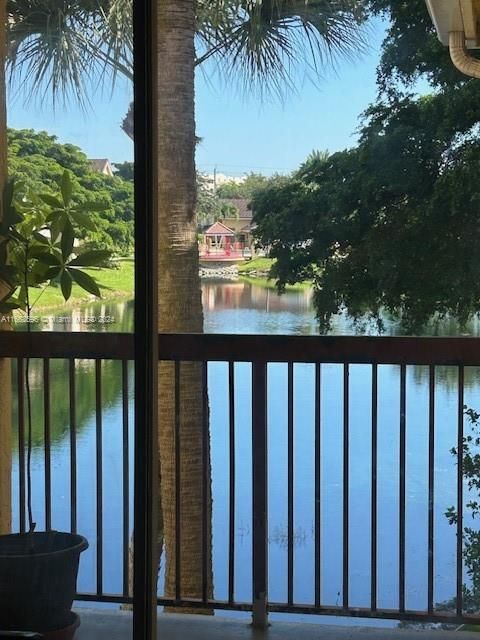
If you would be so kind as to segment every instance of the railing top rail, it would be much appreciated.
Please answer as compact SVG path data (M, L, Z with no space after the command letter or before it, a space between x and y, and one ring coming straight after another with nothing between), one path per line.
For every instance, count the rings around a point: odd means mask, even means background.
M0 331L0 357L18 358L56 358L67 359L74 358L97 359L130 360L134 358L134 335L125 333L48 332L30 332Z
M169 361L299 362L398 364L480 366L480 338L422 337L344 337L260 335L201 334L161 334L159 338L159 359ZM0 357L119 359L134 359L134 334L120 333L39 332L9 332L0 332Z

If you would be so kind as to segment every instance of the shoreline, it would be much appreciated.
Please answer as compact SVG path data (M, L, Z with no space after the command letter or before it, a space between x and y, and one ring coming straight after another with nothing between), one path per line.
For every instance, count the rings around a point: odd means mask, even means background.
M108 268L86 269L85 271L95 278L101 288L102 298L99 299L85 292L74 284L71 298L65 302L62 297L59 287L49 287L42 292L37 289L30 290L33 299L37 298L38 302L34 306L34 314L42 313L62 309L69 311L76 308L88 306L96 303L122 301L134 298L134 267L133 260L130 258L118 260L116 268ZM261 258L247 264L242 264L239 270L236 264L234 269L230 266L223 269L212 268L210 273L202 266L200 271L202 280L208 281L210 279L233 281L241 280L247 283L271 290L276 290L275 280L269 278L269 271L272 261L267 258ZM286 292L304 291L312 286L309 282L286 286ZM19 316L24 315L17 311L15 315ZM264 268L268 265L268 269Z

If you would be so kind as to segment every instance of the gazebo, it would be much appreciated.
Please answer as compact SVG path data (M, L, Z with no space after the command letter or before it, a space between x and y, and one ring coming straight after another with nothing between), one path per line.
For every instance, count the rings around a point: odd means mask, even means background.
M235 235L234 231L222 223L217 221L207 229L204 235L207 253L224 253L228 254L231 250L235 239Z

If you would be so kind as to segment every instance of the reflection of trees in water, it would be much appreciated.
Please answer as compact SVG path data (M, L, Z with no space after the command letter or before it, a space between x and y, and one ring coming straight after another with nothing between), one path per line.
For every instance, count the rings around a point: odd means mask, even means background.
M61 332L80 331L129 333L133 331L134 300L121 301L103 301L77 307L63 307L36 311L33 315L41 321L31 324L32 329L38 331L50 331ZM15 325L16 330L25 331L28 327L18 318Z
M70 421L69 361L65 360L51 359L50 364L50 429L52 445L60 442L69 431ZM89 419L95 414L95 362L91 360L76 360L75 375L76 429L77 433L81 433ZM34 447L42 447L44 442L44 392L43 361L39 359L32 359L30 363L33 439ZM121 361L102 361L102 410L114 405L120 397L122 392L122 376ZM18 404L16 362L13 373L13 387L15 391L13 415L14 447L18 444L17 436L18 428Z
M455 366L435 366L435 383L436 389L440 388L448 394L458 394L459 369ZM480 388L480 367L464 367L464 385L465 389L469 389ZM428 387L430 374L428 366L411 366L407 368L413 372L413 380L415 385Z
M268 312L290 311L296 313L308 312L311 307L312 290L307 289L293 292L289 291L279 295L274 288L260 285L241 280L230 282L210 280L202 280L202 300L204 310L210 312L237 309L251 309Z

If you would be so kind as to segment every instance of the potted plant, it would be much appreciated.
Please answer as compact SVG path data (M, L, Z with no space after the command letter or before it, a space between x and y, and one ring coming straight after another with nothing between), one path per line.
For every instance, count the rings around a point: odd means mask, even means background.
M96 230L89 212L102 210L98 203L76 204L72 198L73 185L70 173L66 170L61 180L59 194L36 193L23 182L10 182L4 191L4 215L0 225L0 313L11 313L18 309L26 314L27 330L31 331L32 310L47 287L56 284L60 289L66 302L70 298L73 282L94 296L101 296L97 282L82 269L101 264L110 257L107 251L91 251L74 255L75 240L85 229ZM20 630L39 633L47 640L72 639L79 624L78 618L71 610L75 594L80 554L88 547L87 540L82 536L68 532L49 531L39 532L33 519L31 462L32 452L32 417L28 357L25 368L27 423L27 494L28 532L0 536L0 629L7 632Z

